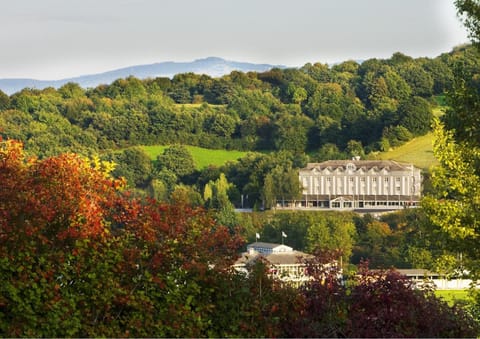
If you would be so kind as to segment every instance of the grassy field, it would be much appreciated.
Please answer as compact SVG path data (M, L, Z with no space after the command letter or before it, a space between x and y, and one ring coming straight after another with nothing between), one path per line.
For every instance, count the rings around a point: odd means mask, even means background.
M375 156L376 159L385 160L395 160L401 162L413 163L417 167L428 170L431 166L439 164L433 155L433 137L432 132L428 134L414 139L399 147L390 150L390 151L379 153Z
M399 147L390 150L390 151L377 154L372 158L382 160L393 160L401 162L411 163L420 168L427 170L433 165L439 164L433 155L432 146L433 139L431 133L424 136L416 138ZM246 155L246 152L231 150L214 150L193 146L186 146L192 155L197 169L201 169L211 165L220 166L229 161L236 160ZM164 145L155 145L151 146L140 146L146 152L152 160L156 160L157 156L163 153L164 149L169 146Z
M214 150L193 146L185 146L189 151L192 155L197 169L201 169L209 166L210 165L220 166L224 164L228 161L236 160L246 155L248 153L246 152L230 150ZM141 146L142 150L153 160L157 160L156 159L158 155L162 154L165 148L170 147L163 145L156 145L152 146Z
M387 152L378 153L373 158L383 160L395 160L401 162L413 163L417 167L427 170L433 166L438 165L438 161L433 157L433 133L428 134L414 139L399 147L392 149ZM438 105L432 108L433 115L438 118L444 115L447 108L445 105L445 96L437 96L436 99Z
M460 301L460 302L469 300L468 299L468 290L436 290L435 293L436 296L443 299L445 301L450 305L452 305L456 302Z

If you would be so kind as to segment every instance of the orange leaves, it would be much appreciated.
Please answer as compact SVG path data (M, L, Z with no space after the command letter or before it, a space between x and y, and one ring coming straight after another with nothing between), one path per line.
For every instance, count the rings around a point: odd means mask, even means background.
M165 205L149 199L141 200L130 197L127 192L118 191L124 187L121 181L110 179L107 175L111 168L109 164L101 162L97 159L89 160L74 154L64 154L42 160L36 159L26 159L20 142L10 141L0 142L0 180L2 184L0 191L0 242L12 244L12 240L28 243L32 239L43 245L58 245L78 239L109 236L111 230L122 230L134 236L136 241L156 247L158 243L169 244L169 254L175 253L176 260L184 260L188 263L195 262L218 264L232 260L242 240L237 237L232 237L227 229L216 224L209 214L201 209L193 209L186 205Z
M74 154L65 154L43 160L33 159L26 159L21 143L11 140L0 142L0 181L2 185L0 192L0 234L15 232L15 238L19 239L23 236L29 238L47 239L51 243L68 239L82 238L103 235L107 232L105 220L105 216L108 212L109 206L118 194L118 189L122 187L122 183L107 177L105 170L98 162L95 169L89 161Z
M125 334L128 328L138 336L181 336L197 334L209 323L198 315L206 316L213 313L212 303L215 281L233 262L242 240L215 222L207 211L183 205L165 205L149 199L138 199L121 190L125 184L107 177L108 169L96 161L91 161L70 153L42 160L25 158L21 144L13 142L0 142L0 270L3 280L0 286L0 295L8 295L7 300L0 299L0 305L13 321L5 325L10 336L109 336L114 337ZM25 309L32 310L25 316ZM17 332L16 323L21 324ZM176 323L181 327L175 331Z

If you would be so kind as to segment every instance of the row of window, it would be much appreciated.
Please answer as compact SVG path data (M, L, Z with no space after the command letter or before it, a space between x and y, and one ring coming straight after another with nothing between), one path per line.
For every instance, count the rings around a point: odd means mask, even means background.
M327 182L331 182L332 181L332 177L327 177L326 180ZM367 181L365 179L367 178L363 177L360 177L360 181L363 182ZM349 181L352 182L354 182L355 177L349 177ZM396 177L395 180L396 182L400 182L401 180L401 178L400 177ZM372 182L377 182L377 177L372 177ZM384 182L389 182L389 177L384 177Z
M347 188L344 190L342 186L338 186L335 191L335 193L328 187L325 193L326 194L367 194L365 189L363 186L360 190L360 192L353 192ZM370 194L388 194L389 190L387 188L383 189L379 189L378 187L374 186L373 186ZM394 194L399 194L401 190L401 186L397 186L394 188L397 193ZM316 190L315 189L314 194L320 194L320 190Z

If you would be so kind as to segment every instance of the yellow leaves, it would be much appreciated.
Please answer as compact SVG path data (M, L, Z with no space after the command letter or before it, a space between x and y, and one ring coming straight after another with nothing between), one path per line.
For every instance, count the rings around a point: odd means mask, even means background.
M0 167L11 166L17 166L23 162L25 158L25 155L23 151L23 145L21 142L13 140L0 141Z
M95 155L90 160L91 165L93 169L103 174L105 178L109 177L111 172L115 169L116 164L113 162L106 161L102 161L99 157Z

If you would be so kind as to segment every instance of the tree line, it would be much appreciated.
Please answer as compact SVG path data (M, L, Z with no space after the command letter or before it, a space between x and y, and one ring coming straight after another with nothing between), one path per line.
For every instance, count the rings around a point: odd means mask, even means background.
M456 69L465 64L475 64L479 54L472 46L464 46L434 58L413 58L397 52L388 59L370 59L360 63L348 61L332 66L318 63L305 65L297 69L274 69L260 73L233 72L218 79L191 73L175 75L172 79L160 78L141 80L135 78L119 79L110 84L86 90L71 82L58 89L48 88L43 90L25 89L10 96L0 93L0 136L22 141L27 153L43 158L68 152L91 156L98 154L105 160L113 161L118 165L113 175L125 177L132 188L163 201L172 201L173 195L183 195L196 204L206 204L205 191L209 182L215 182L223 172L228 183L226 193L230 207L271 208L280 200L297 200L301 191L295 180L295 170L302 167L309 161L321 161L329 159L343 159L397 146L430 130L432 119L432 108L453 86ZM187 144L213 148L235 149L253 151L249 156L219 168L195 169L187 151L180 146L171 144ZM170 150L153 162L135 145L170 144ZM234 220L225 211L226 219Z
M58 89L48 88L43 90L25 89L10 96L0 93L0 121L2 136L23 141L27 152L43 157L71 151L85 154L143 144L163 144L182 143L205 147L257 151L289 151L295 153L308 152L315 159L323 159L333 154L346 156L350 153L362 154L377 150L387 150L429 130L431 123L431 106L435 104L434 98L443 95L452 88L454 67L460 63L468 63L478 57L475 50L468 46L459 48L434 58L413 58L397 52L388 59L371 59L361 62L347 61L331 66L319 63L307 64L300 68L276 69L260 73L253 72L245 73L235 71L220 78L190 73L176 75L172 78L159 78L140 80L133 77L115 80L112 84L85 89L71 82Z

